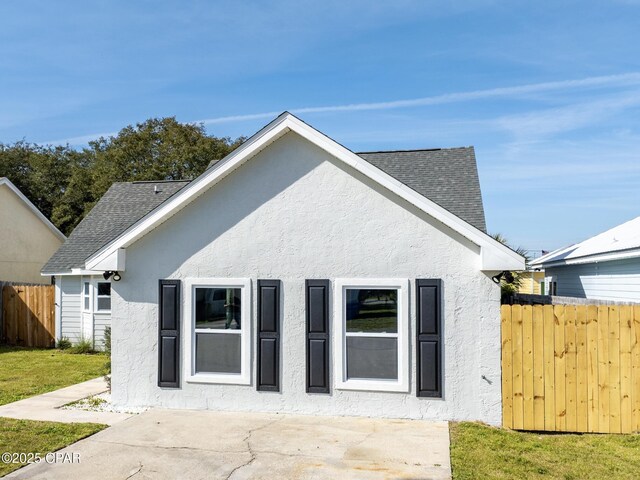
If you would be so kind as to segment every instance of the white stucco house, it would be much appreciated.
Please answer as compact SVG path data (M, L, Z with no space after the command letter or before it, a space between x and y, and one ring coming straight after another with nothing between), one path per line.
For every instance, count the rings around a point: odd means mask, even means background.
M87 282L94 320L104 271L109 275L112 335L112 396L118 405L432 419L476 419L499 425L501 420L500 341L500 290L490 277L502 271L523 269L525 259L487 235L473 148L354 153L287 112L282 114L193 181L115 184L50 262L49 269L60 276L62 332L68 314L77 320Z
M0 176L0 282L49 284L51 279L40 275L40 270L48 259L60 246L66 238L8 178Z
M531 264L531 268L544 270L544 289L547 294L607 301L640 302L640 216L576 244L556 250L534 260Z

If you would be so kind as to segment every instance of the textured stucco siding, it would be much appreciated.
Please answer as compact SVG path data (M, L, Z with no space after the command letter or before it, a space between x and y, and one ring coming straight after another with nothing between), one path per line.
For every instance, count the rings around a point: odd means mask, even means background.
M127 249L127 267L120 282L112 283L113 399L119 405L224 410L273 411L328 415L353 415L433 419L475 419L498 425L501 419L499 290L487 274L481 273L478 247L293 133L288 133L183 210ZM387 393L338 390L333 387L330 395L305 394L305 278L410 278L410 393ZM252 386L193 384L184 381L184 370L189 364L189 352L182 352L183 378L180 389L157 388L157 314L158 278L222 277L252 279ZM441 400L415 397L415 278L442 278L444 287L444 396ZM281 389L279 393L256 391L255 312L257 279L282 279ZM182 347L186 333L183 319Z
M557 283L557 295L562 296L567 296L602 300L621 301L635 301L640 302L640 258L559 267L546 269L546 278L552 277Z
M60 324L61 328L60 338L67 338L73 342L77 342L81 337L81 324L82 320L81 315L81 276L61 276L61 293L61 303L59 311L61 316Z
M6 185L0 185L0 246L0 281L22 282L46 284L50 284L50 277L44 277L40 275L40 270L62 243L62 239L57 236L28 205Z

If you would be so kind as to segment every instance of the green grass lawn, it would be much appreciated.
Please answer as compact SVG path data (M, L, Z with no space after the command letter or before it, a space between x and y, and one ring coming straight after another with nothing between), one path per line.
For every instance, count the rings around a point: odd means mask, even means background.
M0 418L0 453L40 453L43 459L47 453L55 451L106 428L106 425L86 423L64 424L64 423L8 419L10 418ZM20 467L24 464L16 463L5 463L0 460L0 477Z
M107 359L104 354L72 354L58 350L0 346L0 405L37 395L101 376ZM57 450L106 428L106 425L88 424L66 424L62 423L0 418L0 453L39 453L43 456L50 452ZM0 462L0 477L22 466L18 464Z
M58 350L0 346L0 405L16 401L25 398L51 391L101 376L107 357L103 354L73 354Z
M476 423L463 422L450 424L451 444L451 460L454 480L483 479L561 479L565 480L582 479L601 479L614 480L640 478L640 435L570 434L550 434L518 432L484 426Z

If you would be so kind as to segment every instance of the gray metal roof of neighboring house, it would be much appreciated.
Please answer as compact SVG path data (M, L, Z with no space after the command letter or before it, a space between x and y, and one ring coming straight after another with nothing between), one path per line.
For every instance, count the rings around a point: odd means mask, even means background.
M367 152L357 154L364 159L422 195L484 232L486 227L475 156L473 147L401 151ZM61 273L70 272L72 268L83 268L86 259L187 185L191 181L159 181L155 182L132 182L114 183L85 218L79 224L66 241L42 269L42 273ZM154 193L155 185L159 191Z
M98 202L90 212L77 226L65 242L49 260L42 269L42 273L61 273L70 272L72 268L83 268L86 259L105 245L114 239L139 220L187 185L190 181L160 181L156 182L122 182L114 183ZM157 186L157 193L153 190Z
M473 146L441 149L396 151L366 152L356 153L361 157L427 198L484 232L486 232L486 225L475 154Z

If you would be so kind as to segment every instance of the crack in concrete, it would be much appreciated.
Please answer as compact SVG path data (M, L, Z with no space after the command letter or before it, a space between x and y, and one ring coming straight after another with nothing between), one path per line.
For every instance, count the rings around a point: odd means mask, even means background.
M132 473L128 476L127 476L125 480L128 480L135 476L141 472L144 466L140 461L139 463L139 467Z
M243 440L247 445L247 449L251 457L248 461L234 468L227 476L225 480L230 480L232 476L242 469L252 464L257 458L257 454L262 452L256 452L252 449L251 444L251 436L256 432L267 428L282 420L285 417L281 417L273 420L259 427L254 428L249 430L247 434Z
M246 450L233 450L225 449L223 450L207 448L203 448L184 446L164 446L152 444L147 445L143 444L132 444L121 442L112 441L106 440L94 440L94 442L99 443L115 445L120 445L129 447L146 448L154 448L170 450L190 450L203 452L240 454L246 453Z

